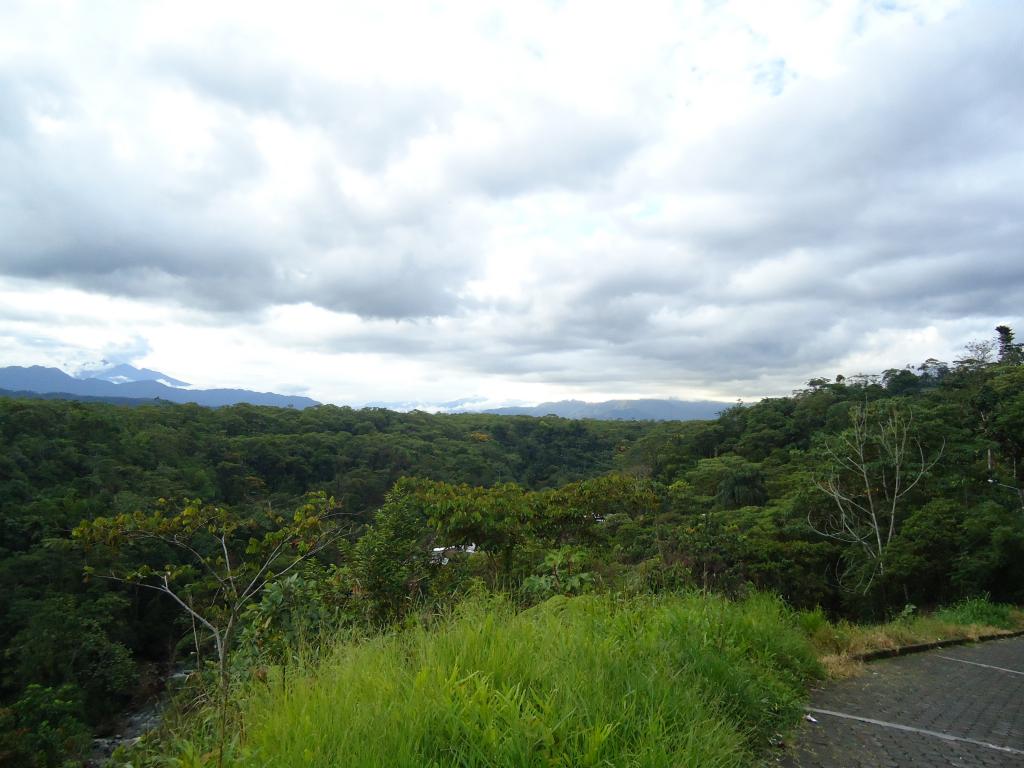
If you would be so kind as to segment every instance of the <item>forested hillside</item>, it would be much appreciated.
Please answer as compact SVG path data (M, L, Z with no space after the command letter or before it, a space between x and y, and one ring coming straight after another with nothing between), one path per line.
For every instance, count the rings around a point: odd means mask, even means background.
M715 421L640 423L474 415L434 415L320 406L302 411L246 406L210 410L190 405L126 406L0 398L0 646L3 654L0 765L55 765L86 750L90 731L103 731L133 698L155 688L170 662L216 658L198 615L223 632L234 676L285 663L298 635L384 625L483 590L503 592L519 605L597 590L638 594L697 587L739 597L757 589L775 591L793 606L870 619L985 593L1000 601L1024 601L1024 503L1019 472L1024 453L1024 370L1020 348L1005 328L999 345L980 343L952 364L934 360L873 376L812 380L791 396L731 407ZM249 571L256 586L243 601L233 583Z

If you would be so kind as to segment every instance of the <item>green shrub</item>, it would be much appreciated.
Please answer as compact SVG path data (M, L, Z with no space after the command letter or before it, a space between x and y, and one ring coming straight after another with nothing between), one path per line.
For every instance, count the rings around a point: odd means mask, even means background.
M992 603L985 597L977 597L963 600L953 605L938 611L936 615L939 619L958 624L975 624L1010 629L1015 627L1015 623L1012 617L1012 606L1004 604Z
M89 732L83 722L84 716L80 692L73 684L55 688L29 684L20 697L9 709L0 709L0 765L23 768L59 768L80 764L76 758L84 753L90 743Z
M745 766L773 733L798 719L804 682L820 672L812 651L782 602L759 594L736 604L710 595L694 595L621 599L609 595L555 598L520 613L503 597L480 597L469 600L432 627L418 626L360 643L341 643L328 659L290 678L288 686L253 684L241 699L245 741L231 758L236 766L520 766L524 765Z
M817 607L813 610L804 610L796 613L797 624L806 635L811 636L830 627L829 621L820 607Z

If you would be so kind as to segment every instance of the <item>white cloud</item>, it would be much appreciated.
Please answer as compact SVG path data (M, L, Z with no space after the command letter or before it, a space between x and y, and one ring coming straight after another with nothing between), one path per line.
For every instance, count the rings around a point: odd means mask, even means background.
M8 363L85 364L112 351L199 385L301 391L333 401L446 400L468 395L523 400L615 396L750 397L787 391L812 375L901 365L910 351L941 357L1000 322L1019 325L1024 273L1019 251L1024 217L1024 99L1018 14L1000 3L813 1L779 4L654 2L638 7L603 2L445 3L217 3L23 3L0 10L0 268L0 351Z

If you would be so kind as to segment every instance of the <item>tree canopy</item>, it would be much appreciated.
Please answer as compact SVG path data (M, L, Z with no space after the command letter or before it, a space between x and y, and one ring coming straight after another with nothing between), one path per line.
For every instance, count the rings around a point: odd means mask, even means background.
M525 604L550 596L603 589L632 592L698 587L738 596L756 588L775 591L791 604L851 618L868 618L986 593L1002 601L1024 601L1024 358L1010 328L1000 327L996 342L978 342L952 363L933 359L878 374L813 378L790 395L730 407L715 420L686 422L606 422L484 415L435 415L323 406L302 411L249 406L208 409L183 404L130 408L98 403L0 398L0 653L0 765L51 766L82 752L89 732L109 731L123 706L149 692L174 659L211 658L225 672L232 649L254 669L285 668L289 644L302 633L387 624L482 588L503 591ZM851 564L861 569L850 590Z

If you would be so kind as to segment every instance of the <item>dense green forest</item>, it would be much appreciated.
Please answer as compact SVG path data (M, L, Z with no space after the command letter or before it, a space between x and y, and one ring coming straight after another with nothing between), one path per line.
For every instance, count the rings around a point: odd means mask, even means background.
M212 664L224 639L223 681L285 664L300 635L385 626L485 590L527 607L557 595L668 593L694 587L736 598L771 590L795 608L821 608L831 615L866 620L982 594L1007 602L1024 602L1024 501L1019 474L1024 454L1024 360L1010 330L1001 327L998 341L972 344L962 358L949 363L933 360L872 376L812 380L789 396L733 406L712 421L648 423L473 415L434 415L322 406L301 411L247 406L212 409L171 404L133 408L93 403L0 398L0 766L61 765L85 755L91 734L109 730L124 707L157 689L172 662Z

